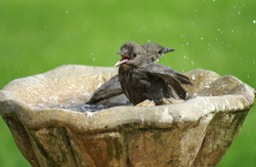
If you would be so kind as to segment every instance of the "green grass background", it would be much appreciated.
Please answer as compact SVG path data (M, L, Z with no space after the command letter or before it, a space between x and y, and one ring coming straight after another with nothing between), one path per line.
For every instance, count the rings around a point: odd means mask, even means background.
M256 9L256 0L225 1L213 0L143 0L139 1L133 0L126 1L102 0L77 0L73 1L63 0L46 0L42 1L26 0L0 0L0 88L14 79L42 73L64 64L77 64L97 66L112 66L121 58L114 53L120 50L121 45L127 41L135 41L141 44L149 42L155 42L167 47L174 47L176 51L163 57L160 63L184 72L197 68L202 68L212 70L222 75L234 75L251 86L256 88ZM219 167L250 167L255 166L256 148L255 144L256 136L256 106L250 112L239 135L219 165ZM8 128L1 118L0 123L0 167L6 167L29 166L28 162L24 159L15 144Z

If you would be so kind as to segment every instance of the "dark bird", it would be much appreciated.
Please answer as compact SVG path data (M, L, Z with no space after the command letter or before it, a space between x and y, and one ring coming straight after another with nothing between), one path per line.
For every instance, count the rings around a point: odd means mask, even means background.
M158 105L163 104L163 100L168 98L181 99L186 99L186 91L182 87L180 83L191 84L189 78L182 74L166 66L161 65L157 63L152 63L147 57L147 52L141 46L134 42L127 42L121 47L121 51L116 54L121 54L122 58L121 60L117 62L115 66L120 66L118 73L120 83L123 90L125 94L131 102L135 105L147 99L152 100Z
M96 90L93 94L91 98L87 103L88 104L100 104L107 108L108 107L124 105L132 104L131 103L124 93L119 81L119 77L120 76L116 75L106 82ZM154 43L147 43L141 46L147 53L147 58L149 63L158 62L161 57L166 53L172 51L174 51L174 49L161 46L161 45Z

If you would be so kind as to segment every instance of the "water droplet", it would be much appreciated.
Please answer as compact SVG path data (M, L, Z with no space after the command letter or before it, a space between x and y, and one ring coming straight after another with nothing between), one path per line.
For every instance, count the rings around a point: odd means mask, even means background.
M42 27L45 29L48 27L45 25Z
M247 76L248 80L250 77L249 73Z
M64 12L67 14L70 12L67 10Z
M181 33L180 38L184 38L184 35L182 34Z
M217 36L216 39L217 40L218 40Z
M190 93L186 92L186 96L185 99L188 99L189 98L189 94Z
M256 20L253 20L253 24L256 24Z
M222 35L223 31L219 28L218 29L218 30Z
M146 26L141 27L144 29L146 29Z
M194 65L195 65L195 63L192 59L191 61L191 64Z
M130 13L128 13L129 18L132 14Z
M215 2L215 0L212 1Z
M152 41L151 40L147 40L148 43Z
M169 28L169 24L166 24L166 27Z
M233 6L234 9L238 7L234 6Z
M192 21L191 24L194 24L194 21Z
M186 45L189 45L191 43L187 42L186 41Z
M253 59L253 64L256 64L256 61L254 60Z
M89 112L88 110L87 115L87 116L91 118L91 120L93 116L93 112Z
M239 11L237 13L239 16L241 12Z
M181 73L184 73L184 69L180 70L183 72Z
M208 47L209 46L212 44L208 43Z
M191 76L192 80L195 80L196 79L195 75L193 75Z
M199 38L202 40L205 38L203 37Z
M92 56L95 54L92 52L89 54Z
M93 61L97 60L95 59L97 58L93 57Z
M181 44L181 47L184 47L184 44Z
M184 59L188 58L186 57L188 56L184 55Z
M194 9L195 14L197 11L197 9Z
M233 33L234 31L232 28L231 32Z

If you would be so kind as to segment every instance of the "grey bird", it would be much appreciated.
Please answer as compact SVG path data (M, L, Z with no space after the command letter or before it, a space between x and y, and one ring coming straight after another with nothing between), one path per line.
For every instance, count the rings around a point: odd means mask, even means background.
M102 105L106 108L116 106L127 105L131 104L131 103L124 93L122 88L120 84L118 75L116 75L99 87L93 94L91 98L87 103L87 104L91 104L98 105L98 104ZM149 63L158 62L161 57L166 53L169 52L174 51L174 49L161 46L161 45L154 43L147 43L141 46L147 53L147 58Z
M120 83L123 90L128 99L135 105L147 99L152 100L158 105L163 104L164 99L172 98L177 99L186 99L186 92L181 85L180 83L191 84L189 78L175 70L169 67L161 65L157 63L152 63L147 57L147 52L138 44L134 42L127 42L121 47L121 51L117 53L122 55L121 60L117 62L115 66L120 66L118 73Z

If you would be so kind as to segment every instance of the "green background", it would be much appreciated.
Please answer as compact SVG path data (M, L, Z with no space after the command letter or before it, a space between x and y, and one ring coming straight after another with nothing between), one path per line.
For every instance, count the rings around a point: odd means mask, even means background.
M97 66L112 66L121 58L114 53L120 50L121 45L127 41L135 41L141 44L152 42L177 49L163 57L160 63L184 72L197 68L209 69L223 75L233 75L256 89L256 46L256 0L225 1L213 0L143 0L139 1L133 0L126 1L102 0L77 0L73 1L63 0L46 0L42 1L28 0L0 0L0 75L1 79L0 88L14 79L42 73L64 64L77 64ZM255 143L256 137L256 116L254 107L250 112L239 135L219 165L219 167L236 166L250 167L255 165L256 149ZM9 130L1 118L0 123L0 167L29 166L16 147Z

